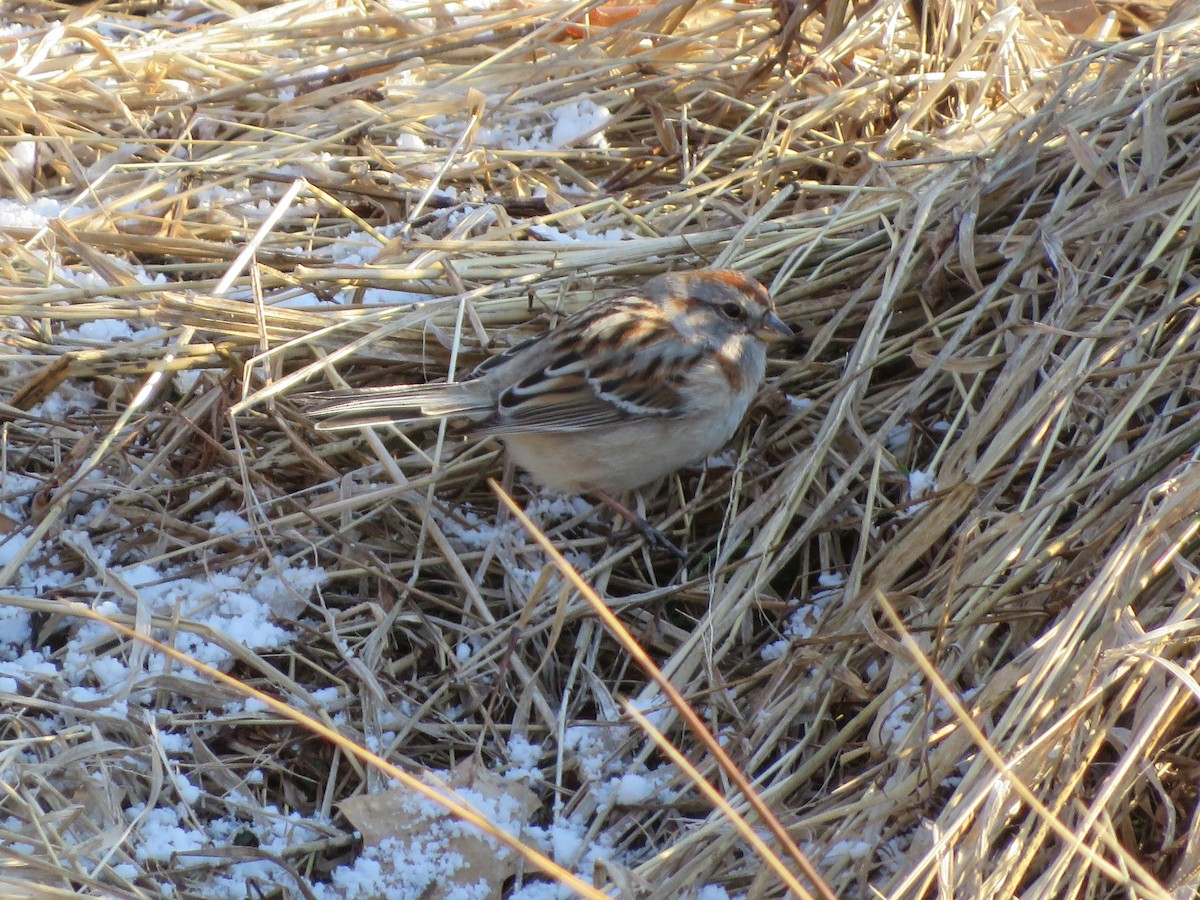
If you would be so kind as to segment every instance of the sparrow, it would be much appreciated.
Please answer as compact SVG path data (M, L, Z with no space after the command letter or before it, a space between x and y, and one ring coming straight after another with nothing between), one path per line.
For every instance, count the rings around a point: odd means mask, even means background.
M511 459L542 485L568 494L612 495L636 489L712 455L731 439L764 380L768 341L793 338L793 332L777 314L772 297L758 281L742 272L720 268L659 275L631 292L597 302L563 320L557 327L489 358L460 381L324 392L308 395L310 415L323 419L319 431L431 418L463 419L474 434L501 438Z

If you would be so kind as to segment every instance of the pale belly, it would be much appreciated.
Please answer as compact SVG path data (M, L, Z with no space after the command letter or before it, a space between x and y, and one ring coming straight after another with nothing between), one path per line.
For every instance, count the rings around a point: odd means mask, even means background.
M599 490L613 494L638 488L681 468L703 460L722 448L737 430L763 378L765 367L765 348L761 343L745 340L736 357L742 374L735 385L715 360L696 367L680 393L685 414L673 419L646 418L576 431L515 432L501 435L513 461L547 487L575 495Z
M503 439L512 460L547 487L568 493L579 494L598 490L614 494L643 486L680 468L701 461L716 452L729 441L744 415L750 398L732 397L730 403L703 416L693 415L673 420L637 422L573 432L547 432L505 435Z

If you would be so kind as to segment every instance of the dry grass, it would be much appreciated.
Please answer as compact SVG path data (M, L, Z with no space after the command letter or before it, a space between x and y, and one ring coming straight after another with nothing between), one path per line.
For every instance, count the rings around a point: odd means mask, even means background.
M12 894L211 897L236 863L265 858L260 889L300 897L362 851L336 804L387 785L361 744L413 774L470 761L503 773L519 736L539 747L535 826L566 818L613 853L582 874L619 896L686 897L707 883L755 898L784 895L781 870L798 873L816 897L1192 897L1200 887L1197 516L1200 498L1200 9L1108 5L1109 22L1085 40L1034 4L750 4L668 0L580 37L586 3L500 3L486 9L302 0L258 9L212 0L159 10L140 4L14 6L0 44L0 193L37 211L74 205L80 214L0 228L0 625L0 723L0 878ZM760 276L811 343L772 360L772 389L736 439L736 465L683 472L646 499L647 515L690 555L685 566L609 529L603 514L506 485L696 712L651 719L729 805L714 805L624 712L664 709L661 689L488 487L499 449L427 428L334 437L316 432L287 396L299 387L442 377L601 294L661 271L715 263ZM292 638L251 645L160 585L226 574L275 611ZM236 818L248 835L154 859L137 850L156 809L184 810L193 829ZM610 110L602 144L513 150L557 109L585 100ZM281 706L238 703L240 689L81 615L71 600L203 659ZM696 732L708 726L785 831L772 835ZM605 781L638 770L677 793L623 802ZM289 813L322 823L281 851L264 845ZM308 713L349 741L343 745L288 716ZM729 822L745 813L767 851Z

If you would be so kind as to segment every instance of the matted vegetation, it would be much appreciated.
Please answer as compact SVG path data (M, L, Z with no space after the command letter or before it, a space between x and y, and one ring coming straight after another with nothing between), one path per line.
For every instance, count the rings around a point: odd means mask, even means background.
M40 896L448 896L480 877L483 895L552 896L540 854L619 897L784 896L783 868L816 897L1191 897L1200 889L1197 517L1200 501L1200 9L1120 3L1061 14L1039 3L744 4L735 2L414 4L304 1L262 6L196 2L6 5L0 47L0 569L0 877L7 892ZM428 426L333 435L316 432L294 397L305 389L446 377L598 297L672 268L741 267L767 283L808 346L779 348L764 392L728 454L645 495L645 514L689 555L684 564L620 531L591 503L541 494L503 467L499 446ZM474 861L424 894L387 852L444 830L354 744L419 777L452 770L473 804L531 848L524 862L457 836L445 845ZM712 754L535 538L546 533L721 742L788 836L771 833ZM700 773L689 776L626 712L630 700ZM757 847L691 779L707 778L766 842ZM364 858L384 860L377 887L351 887L347 869ZM500 476L536 525L525 529L487 482ZM133 632L216 667L199 672ZM310 715L349 744L288 717Z

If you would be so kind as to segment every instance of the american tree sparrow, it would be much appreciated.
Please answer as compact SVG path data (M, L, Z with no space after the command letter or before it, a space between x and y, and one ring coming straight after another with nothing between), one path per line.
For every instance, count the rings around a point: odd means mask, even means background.
M543 485L568 493L613 494L637 488L716 452L733 436L764 378L767 340L793 337L793 332L776 314L772 298L759 282L738 271L710 269L659 275L634 292L594 304L569 317L551 331L518 344L483 363L459 382L391 386L310 394L312 415L331 418L317 427L328 430L430 417L454 417L472 422L474 433L501 437L511 458Z

